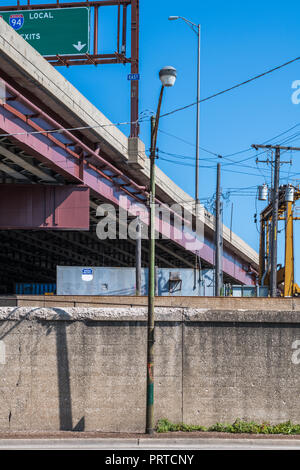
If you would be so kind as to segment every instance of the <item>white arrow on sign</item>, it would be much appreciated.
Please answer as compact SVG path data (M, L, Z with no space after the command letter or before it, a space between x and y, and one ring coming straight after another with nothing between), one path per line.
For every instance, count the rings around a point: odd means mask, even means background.
M86 44L82 44L81 41L77 41L79 42L77 44L73 44L73 45L79 52L84 48Z

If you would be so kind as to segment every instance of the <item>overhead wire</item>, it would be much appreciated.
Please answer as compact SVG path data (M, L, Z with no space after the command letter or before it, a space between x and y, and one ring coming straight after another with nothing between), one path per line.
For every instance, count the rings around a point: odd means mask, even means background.
M240 87L258 79L273 72L293 63L300 60L300 56L299 56L271 69L228 88L207 97L199 100L199 103L207 101ZM100 128L108 127L113 126L135 124L151 120L148 116L142 116L142 117L134 121L123 122L111 123L104 125L85 126L69 128L50 129L46 132L59 132L76 130L80 130ZM198 101L186 105L178 108L166 113L160 115L161 118L175 113L196 105ZM31 132L25 132L25 134L45 133L41 131L33 131ZM0 134L0 137L11 135L18 135L16 134ZM151 111L147 110L147 114Z
M175 164L188 167L194 167L194 165L189 163L179 162L181 161L175 161L167 158L161 157L159 157L159 159L165 161ZM253 173L245 172L238 171L224 168L221 170L233 173L244 174L249 176L253 176L257 177L258 175ZM215 169L215 165L201 165L201 168L212 169L216 170Z
M253 155L244 159L236 161L229 158L229 156L233 156L239 154L255 150L251 147L232 154L224 155L219 154L206 149L202 147L198 147L202 150L218 158L227 159L231 162L229 163L224 163L223 166L228 166L234 164L235 166L239 165L245 168L256 169L260 172L265 181L266 177L262 172L262 169L257 165L256 167L249 165L240 165L244 162L253 159ZM288 129L275 136L264 141L263 144L266 144L271 141L285 134L294 129L300 125L300 122ZM188 141L165 131L159 131L167 135L183 142L194 147L196 145ZM289 142L291 138L294 138L300 136L300 132L287 137L283 142L284 143ZM269 149L265 149L256 154L257 157L261 155L266 153ZM185 158L190 160L194 160L194 157L185 156L180 154L180 157ZM173 154L173 155L169 152L167 153L171 156L175 156L179 158L179 155ZM205 160L204 158L200 160ZM289 169L289 172L285 173L290 173ZM207 160L210 161L214 160Z
M300 60L300 57L297 57L293 59L280 65L266 71L260 74L248 79L233 86L202 99L201 100L200 98L199 103L207 101L240 87L260 78L266 75L271 73L299 60ZM164 117L186 109L195 105L198 103L198 101L197 101L187 105L183 106L172 111L162 114L161 117Z

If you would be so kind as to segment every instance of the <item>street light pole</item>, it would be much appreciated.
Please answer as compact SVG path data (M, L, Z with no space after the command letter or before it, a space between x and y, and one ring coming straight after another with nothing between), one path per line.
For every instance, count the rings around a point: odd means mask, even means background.
M197 25L198 43L197 69L197 107L196 130L196 167L195 188L195 207L196 217L198 217L199 211L199 144L200 122L200 24Z
M173 86L175 82L177 73L173 67L168 66L160 70L159 75L162 83L157 110L156 117L151 116L151 138L150 161L150 210L149 233L149 260L148 283L148 315L147 338L147 392L146 415L146 434L153 434L154 430L154 365L155 321L154 310L155 288L155 168L156 148L157 136L163 92L165 87Z
M200 55L201 33L201 24L196 24L185 18L180 16L169 16L168 20L176 20L180 19L190 26L192 30L196 33L198 38L197 47L197 99L196 122L196 150L195 173L195 214L197 218L199 214L199 159L200 121Z

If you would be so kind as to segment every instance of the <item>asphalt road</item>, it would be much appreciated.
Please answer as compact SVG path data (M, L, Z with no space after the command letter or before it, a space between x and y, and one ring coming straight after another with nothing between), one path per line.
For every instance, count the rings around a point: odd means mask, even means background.
M300 440L292 439L236 439L218 439L214 438L188 439L183 438L159 439L147 439L143 438L139 439L98 439L94 438L58 439L34 439L0 439L0 450L300 450Z

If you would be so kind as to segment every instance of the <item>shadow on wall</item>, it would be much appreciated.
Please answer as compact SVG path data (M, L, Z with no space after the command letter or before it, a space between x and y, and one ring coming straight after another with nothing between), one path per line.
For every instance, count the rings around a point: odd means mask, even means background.
M60 430L71 431L84 431L85 427L85 420L84 415L73 428L72 407L71 389L70 382L69 357L68 356L67 333L67 321L58 321L56 328L56 342L57 364L58 387L59 395L59 410ZM66 312L62 310L63 315L66 316ZM57 314L60 309L55 309Z
M56 343L57 365L58 386L59 396L59 410L60 430L72 431L76 431L80 432L85 430L85 420L84 415L73 428L72 419L72 405L70 381L69 360L68 356L67 335L67 326L72 318L63 309L53 308L52 310L59 316L67 319L66 321L62 320L56 321ZM25 315L20 320L16 320L12 325L10 321L18 311L23 309L20 307L15 307L6 318L7 321L2 323L0 329L0 340L2 340L23 322L27 319L35 312L39 311L40 307L32 309ZM51 332L52 328L50 327L46 332L46 336Z

